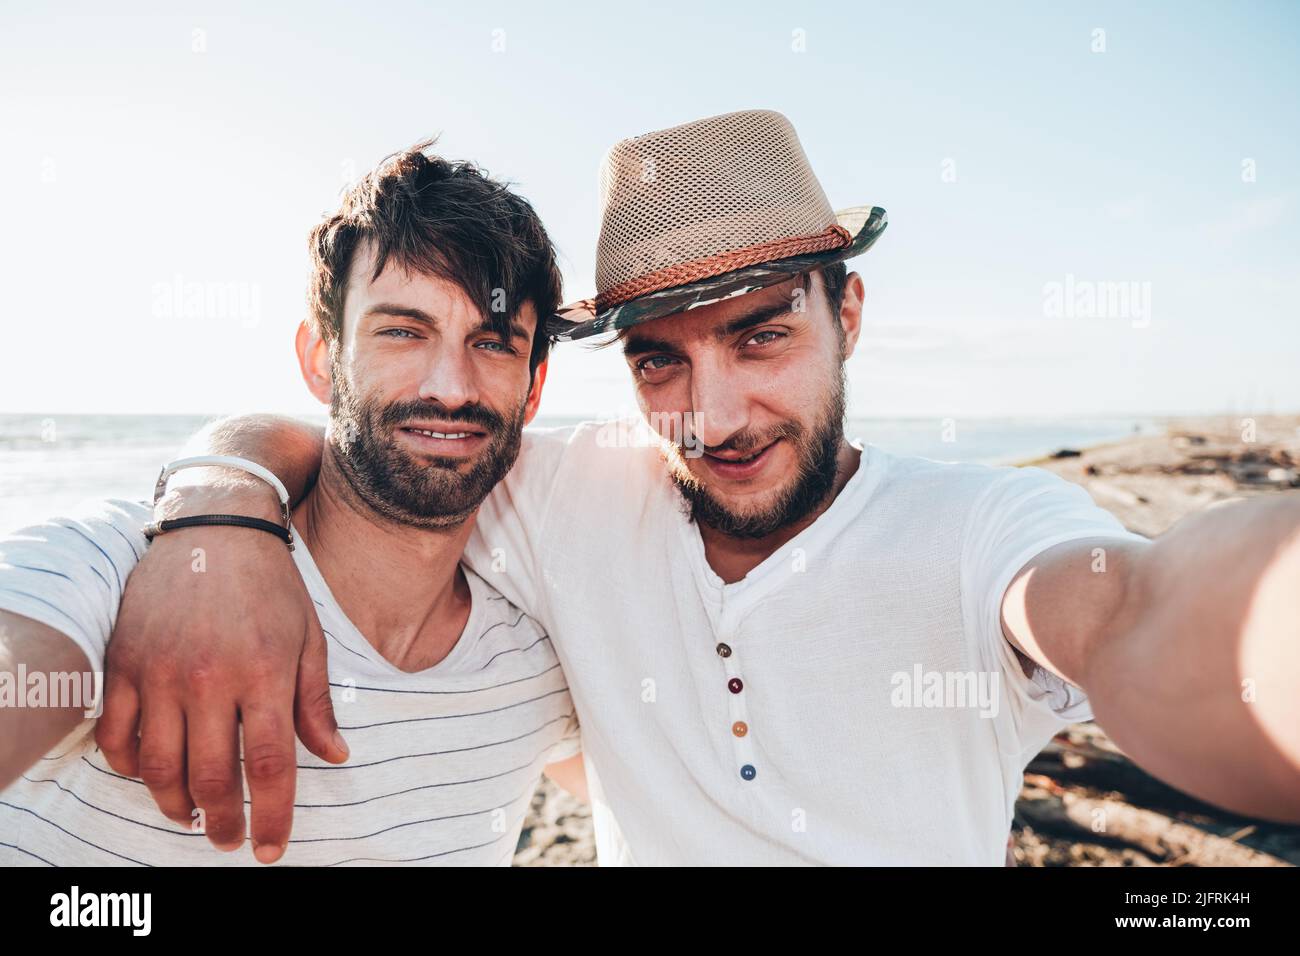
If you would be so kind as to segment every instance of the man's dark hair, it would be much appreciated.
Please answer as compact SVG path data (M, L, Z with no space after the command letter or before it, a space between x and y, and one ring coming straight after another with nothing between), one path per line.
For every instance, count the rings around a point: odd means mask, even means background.
M826 296L832 307L832 314L838 318L843 299L847 276L847 270L845 262L841 261L824 267L820 270Z
M805 295L812 293L812 275L820 274L825 295L830 307L831 319L842 347L846 340L843 328L839 321L844 292L847 280L847 269L844 262L840 261L820 268L811 272L799 274L795 280L795 288L804 290Z
M321 337L334 348L341 333L347 284L356 249L366 241L374 242L377 254L372 280L377 279L391 259L410 272L440 277L460 286L507 342L510 319L530 300L539 314L530 356L530 373L545 359L551 342L545 324L561 303L561 281L551 241L530 203L472 164L445 160L426 152L435 143L430 139L392 156L345 192L341 208L314 228L310 238L312 272L308 297L311 317Z

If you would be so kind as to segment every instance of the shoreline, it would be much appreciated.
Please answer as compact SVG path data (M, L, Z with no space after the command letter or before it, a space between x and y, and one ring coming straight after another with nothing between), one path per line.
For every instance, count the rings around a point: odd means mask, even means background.
M1113 513L1128 528L1149 537L1162 533L1182 517L1228 499L1255 496L1300 487L1300 415L1276 415L1255 417L1219 416L1198 418L1174 417L1162 420L1163 430L1077 450L1078 454L1038 456L1022 465L1044 468L1085 488L1097 504Z
M1135 439L1167 437L1171 430L1207 432L1222 436L1226 432L1239 428L1241 422L1249 420L1270 425L1269 434L1276 440L1279 423L1285 432L1288 423L1296 423L1295 427L1300 428L1300 412L1259 415L1247 415L1236 413L1225 413L1212 415L1134 416L1133 421L1156 427L1154 431L1143 431L1103 441L1075 446L1062 446L1052 451L1005 462L1018 467L1032 466L1059 460L1059 451L1068 450L1089 454L1129 444Z

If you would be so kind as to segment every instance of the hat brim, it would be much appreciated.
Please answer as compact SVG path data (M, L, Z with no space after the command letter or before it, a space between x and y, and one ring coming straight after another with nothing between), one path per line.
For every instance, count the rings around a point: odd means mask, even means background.
M774 285L800 274L853 257L869 249L887 226L886 211L879 207L860 206L836 212L836 220L853 237L847 245L823 252L791 257L746 267L684 285L649 293L597 313L592 299L565 305L548 323L548 331L557 342L574 341L604 332L613 332L654 319L707 305Z

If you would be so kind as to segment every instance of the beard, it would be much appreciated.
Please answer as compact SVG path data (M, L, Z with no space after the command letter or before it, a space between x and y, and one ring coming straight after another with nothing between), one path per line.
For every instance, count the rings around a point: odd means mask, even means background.
M438 403L415 400L385 404L359 396L342 369L336 369L330 407L331 428L327 447L348 485L367 506L383 517L402 524L426 528L450 528L463 524L508 472L519 455L525 415L525 401L506 415L478 404L465 406L453 411ZM488 432L488 444L475 459L444 456L412 456L397 445L393 430L409 421L432 418L478 426Z
M743 454L757 452L778 439L788 440L797 454L794 473L789 483L779 490L774 501L761 510L739 511L725 507L687 467L684 448L677 443L667 443L664 452L674 484L689 507L690 519L731 537L761 539L804 519L823 502L835 484L838 454L843 438L843 422L846 406L844 373L841 365L817 419L810 426L791 420L763 432L744 431L732 436L726 443L706 451L737 451Z

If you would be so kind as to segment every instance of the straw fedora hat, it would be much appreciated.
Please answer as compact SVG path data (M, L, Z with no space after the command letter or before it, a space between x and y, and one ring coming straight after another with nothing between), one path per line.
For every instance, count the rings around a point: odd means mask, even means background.
M606 155L600 170L601 227L597 246L596 297L565 305L548 325L557 341L569 341L615 330L759 289L859 254L871 246L887 226L885 209L865 205L834 212L813 172L792 125L782 114L767 110L751 110L721 115L619 141Z

